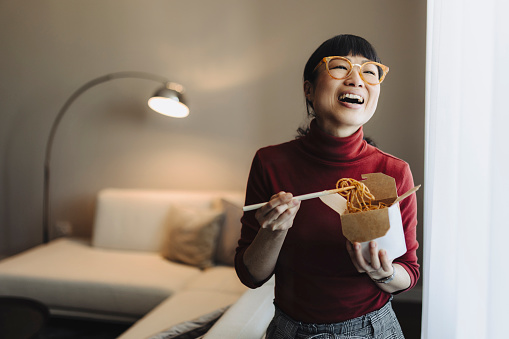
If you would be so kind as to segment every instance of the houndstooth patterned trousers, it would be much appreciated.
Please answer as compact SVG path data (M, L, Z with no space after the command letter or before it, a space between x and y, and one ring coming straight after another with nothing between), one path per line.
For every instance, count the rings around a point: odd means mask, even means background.
M365 339L404 339L400 325L392 308L390 300L387 304L380 309L369 313L363 316L342 322L330 324L307 324L295 321L288 316L278 308L276 307L275 315L268 327L266 335L266 339Z

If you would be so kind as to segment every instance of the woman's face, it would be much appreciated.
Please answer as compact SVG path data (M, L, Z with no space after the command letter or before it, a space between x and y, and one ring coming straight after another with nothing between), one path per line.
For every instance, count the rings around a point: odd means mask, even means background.
M325 63L324 63L314 72L317 72L316 78L313 84L308 81L304 82L304 89L306 97L312 104L316 117L317 122L321 129L330 134L339 137L344 137L349 136L356 132L361 126L368 122L373 115L376 109L380 92L380 84L374 85L370 85L364 82L359 74L359 67L356 65L351 73L347 78L340 80L333 79L328 74ZM352 63L361 65L369 60L362 56L354 56L350 54L346 56ZM346 97L350 97L347 101Z

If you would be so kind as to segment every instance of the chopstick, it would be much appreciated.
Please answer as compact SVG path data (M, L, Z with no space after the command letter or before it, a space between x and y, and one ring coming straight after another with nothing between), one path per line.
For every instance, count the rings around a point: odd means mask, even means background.
M347 186L349 187L345 187L337 189L327 190L319 192L311 193L293 197L293 199L301 200L306 200L323 196L341 192L344 191L355 188L355 186ZM265 203L261 203L250 205L244 206L243 209L244 212L248 211L255 210L267 204L267 202L263 202Z

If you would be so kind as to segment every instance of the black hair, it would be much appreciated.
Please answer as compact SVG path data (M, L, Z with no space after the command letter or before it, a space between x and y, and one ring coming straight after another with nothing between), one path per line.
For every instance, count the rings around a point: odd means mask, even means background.
M364 136L363 139L370 145L378 148L378 147L375 141L370 137Z
M314 70L316 66L324 57L331 56L346 56L350 54L357 56L362 56L372 61L382 63L375 49L368 41L361 37L349 34L340 34L342 35L337 35L327 40L320 45L309 58L304 69L303 80L306 81L314 82L317 74ZM308 117L313 117L314 115L312 104L309 100L306 99L306 105ZM299 137L307 134L309 127L305 128L300 127L298 130Z

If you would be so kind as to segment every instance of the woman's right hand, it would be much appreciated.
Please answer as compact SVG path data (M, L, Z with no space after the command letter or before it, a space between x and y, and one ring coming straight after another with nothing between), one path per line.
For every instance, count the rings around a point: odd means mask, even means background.
M300 201L293 198L291 193L280 192L271 197L269 202L257 210L255 216L261 227L253 241L245 251L243 260L245 265L255 281L262 281L268 278L274 271L280 251L284 242L288 230L292 227L295 216L300 207Z
M255 216L262 228L272 231L285 231L292 227L295 216L300 207L300 201L293 198L292 193L280 192L271 197L269 202L257 210Z

